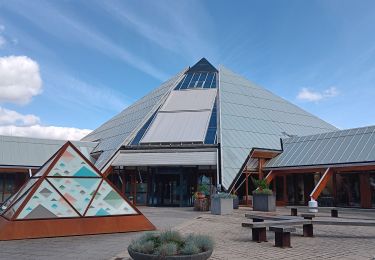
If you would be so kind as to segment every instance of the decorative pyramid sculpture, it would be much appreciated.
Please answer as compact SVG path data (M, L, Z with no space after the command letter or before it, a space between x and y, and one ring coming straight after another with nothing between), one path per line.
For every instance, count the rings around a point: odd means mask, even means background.
M68 142L51 157L40 169L18 192L8 199L2 207L0 218L0 240L6 240L30 238L109 233L150 230L156 229L147 218L119 193L113 185L85 157L72 143Z

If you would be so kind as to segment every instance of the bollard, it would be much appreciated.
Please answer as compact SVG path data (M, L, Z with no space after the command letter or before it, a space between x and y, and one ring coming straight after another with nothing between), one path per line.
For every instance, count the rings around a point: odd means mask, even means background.
M308 203L309 209L308 211L311 213L317 213L318 211L318 205L317 201L315 201L312 197L311 199Z

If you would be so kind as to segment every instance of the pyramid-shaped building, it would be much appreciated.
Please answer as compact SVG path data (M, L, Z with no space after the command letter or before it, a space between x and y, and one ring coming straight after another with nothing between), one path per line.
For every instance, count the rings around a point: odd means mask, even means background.
M121 195L108 179L99 172L82 154L72 143L68 142L55 153L39 170L35 175L30 178L18 192L8 199L2 207L0 222L0 240L76 235L151 230L156 229L126 198Z
M124 110L84 138L83 141L99 142L91 154L96 159L95 166L112 176L112 180L122 187L125 194L132 196L140 203L151 205L190 205L191 197L201 184L210 184L229 191L237 178L250 163L249 153L256 148L271 150L282 150L280 139L295 136L302 136L323 133L337 130L335 127L222 66L217 68L203 58L197 64L184 70L138 101Z

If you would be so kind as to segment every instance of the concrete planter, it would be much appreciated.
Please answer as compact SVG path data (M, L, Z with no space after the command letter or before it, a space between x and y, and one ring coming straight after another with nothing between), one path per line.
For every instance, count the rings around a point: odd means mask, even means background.
M253 210L256 211L276 211L276 199L275 195L259 194L253 194Z
M133 250L128 247L128 251L130 256L135 260L158 260L162 259L167 260L205 260L209 258L212 254L212 250L193 255L184 255L168 256L162 257L155 255L145 254L137 252Z
M233 209L238 209L239 207L239 198L237 197L235 198L233 198Z
M211 214L220 215L232 214L233 212L233 198L212 198L211 201Z

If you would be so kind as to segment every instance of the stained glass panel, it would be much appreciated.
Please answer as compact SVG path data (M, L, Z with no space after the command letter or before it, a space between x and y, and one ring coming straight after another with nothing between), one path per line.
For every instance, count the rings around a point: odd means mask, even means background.
M49 218L72 217L78 217L78 215L70 206L45 179L40 185L36 191L24 207L16 219L26 219Z
M54 187L63 195L65 199L71 203L78 212L83 215L87 207L91 200L93 195L97 189L102 178L48 178Z
M137 212L127 203L125 199L120 196L107 182L108 181L104 180L95 196L93 201L89 207L88 212L87 210L86 216L97 216L118 215L124 215L137 214Z
M52 158L46 163L44 164L46 165L42 166L34 176L35 177L39 177L43 176L43 175L50 165L54 159L56 157Z
M100 175L88 164L78 154L72 147L68 147L62 155L61 157L48 174L48 176L67 177L100 177Z

